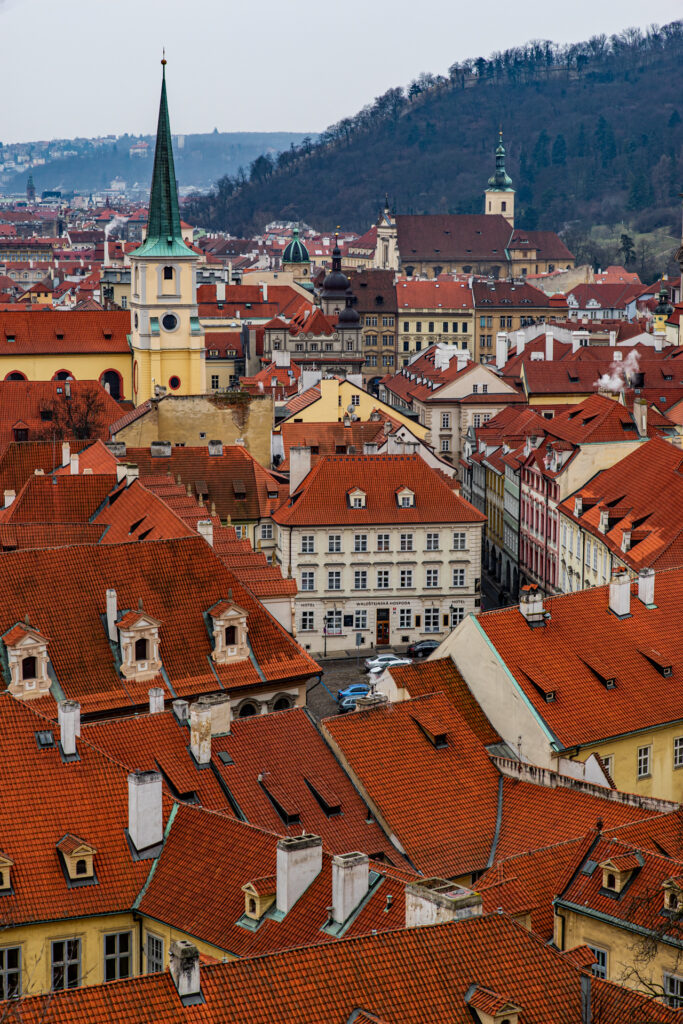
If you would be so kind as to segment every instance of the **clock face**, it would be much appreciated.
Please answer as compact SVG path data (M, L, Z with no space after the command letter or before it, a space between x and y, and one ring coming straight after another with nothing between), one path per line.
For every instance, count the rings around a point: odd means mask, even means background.
M162 318L162 325L165 331L171 331L175 330L178 325L178 317L173 313L165 313Z

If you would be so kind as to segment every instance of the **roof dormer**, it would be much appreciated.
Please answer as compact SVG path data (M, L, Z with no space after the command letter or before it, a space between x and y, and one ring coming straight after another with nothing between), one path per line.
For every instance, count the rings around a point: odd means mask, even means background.
M49 661L47 651L48 639L30 625L27 617L23 624L18 623L7 632L3 637L7 653L10 676L9 690L16 698L27 700L43 696L49 692L51 683L48 672Z
M0 851L0 895L5 894L10 894L13 892L12 879L12 870L14 863L11 859Z
M248 633L247 620L248 614L246 610L235 603L232 598L232 593L230 589L228 599L221 601L211 609L209 613L213 622L213 635L214 647L212 653L212 660L218 664L229 664L249 659Z
M520 1016L522 1008L504 996L479 984L472 984L465 995L465 1002L474 1013L475 1018L481 1024L520 1024Z
M276 875L251 880L242 887L245 897L245 905L244 914L240 922L246 927L254 929L261 923L265 914L275 902L276 896Z
M159 649L159 630L161 623L143 611L141 600L138 610L126 612L118 619L117 623L121 662L121 673L125 678L137 681L147 681L153 679L159 672L161 668Z
M667 879L661 884L664 891L664 911L669 915L674 916L679 920L683 912L683 876L678 876Z
M600 863L603 874L602 892L618 898L635 873L642 865L643 861L641 855L629 852L612 857Z
M73 834L67 833L59 841L56 845L67 881L71 885L96 883L94 864L94 857L97 852L95 848Z
M366 493L362 490L358 488L355 488L347 492L347 498L350 508L357 509L361 509L366 507Z
M409 487L402 487L396 491L396 498L398 506L402 508L411 508L415 506L415 494Z

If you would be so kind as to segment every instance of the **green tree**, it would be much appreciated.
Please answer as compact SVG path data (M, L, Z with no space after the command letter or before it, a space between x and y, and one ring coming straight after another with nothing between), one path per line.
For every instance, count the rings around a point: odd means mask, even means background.
M544 128L540 133L535 144L532 156L533 163L538 167L547 167L549 164L549 137Z
M619 252L621 253L623 260L624 266L628 266L634 263L636 259L636 253L633 238L624 232L620 238Z

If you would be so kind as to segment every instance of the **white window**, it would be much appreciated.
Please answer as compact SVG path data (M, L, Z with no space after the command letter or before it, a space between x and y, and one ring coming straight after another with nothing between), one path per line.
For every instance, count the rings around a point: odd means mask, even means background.
M234 526L237 539L241 539L246 536L246 526L245 526L239 524Z
M388 589L390 585L390 575L389 570L377 570L377 589Z
M314 535L301 535L301 553L306 554L315 553L315 539Z
M472 393L477 395L479 388L478 384L473 384L472 389Z
M261 534L261 539L267 540L271 540L273 537L273 527L272 523L262 523L260 528Z
M341 610L332 610L327 613L326 620L326 631L331 634L339 635L342 631L342 615Z
M439 545L440 537L439 533L435 532L428 532L426 536L426 551L435 551L439 550Z
M425 632L430 633L439 633L439 608L425 608L424 610Z
M413 624L412 615L412 610L408 608L401 608L399 611L399 628L404 629L411 629Z
M465 587L465 568L454 568L452 576L452 587L457 588Z
M426 583L425 581L426 588L437 588L439 585L439 570L436 568L426 569Z
M592 966L592 974L596 977L606 979L607 977L607 951L598 947L590 945L589 947L595 956L595 962Z
M683 737L674 738L674 755L673 760L675 769L683 766Z
M598 549L597 542L593 542L593 570L597 572L598 554Z
M668 1006L678 1009L683 1008L683 977L674 975L664 974L664 983L665 999Z
M637 748L637 777L640 778L648 777L651 773L651 755L652 747L649 745Z
M367 534L354 534L354 552L367 552L368 548L367 541Z
M146 939L146 965L147 973L159 973L164 971L164 943L163 939L147 932Z
M483 384L482 387L482 393L488 393L488 384Z
M480 427L481 425L481 414L478 413L473 415L473 424L475 428L475 429Z
M0 999L7 999L21 995L21 946L16 946L0 948Z
M453 550L466 550L466 533L464 532L458 531L453 533Z
M353 495L351 502L351 508L365 508L365 495Z
M354 618L354 629L359 630L367 629L367 621L368 615L367 610L356 610Z
M451 423L451 413L445 412L441 414L441 429L450 429Z
M219 388L219 374L211 374L211 389L215 390Z
M314 612L311 610L301 612L301 623L300 627L301 631L310 631L314 630Z
M613 771L614 755L600 755L602 761L607 772L613 779Z
M354 590L362 590L367 589L367 571L363 570L354 570Z
M400 507L406 508L414 506L414 495L409 493L404 493L400 495Z
M455 628L464 619L465 611L464 606L451 606L450 613L450 620L451 628Z
M400 550L403 552L413 551L413 533L401 533L400 536Z
M385 552L390 550L390 535L386 533L382 533L377 535L377 551Z
M328 590L341 590L341 570L332 570L328 572Z
M407 588L412 588L413 584L413 573L412 569L400 569L400 587L404 589Z
M334 535L328 535L328 552L333 553L337 553L341 552L341 535L336 534Z
M450 452L450 438L442 438L440 444L440 448L441 452Z
M301 571L301 580L300 589L303 591L311 591L315 590L315 571Z
M355 406L359 406L360 404L360 396L354 393L351 397L351 405Z
M585 565L590 567L591 546L591 542L590 538L586 538L585 553Z

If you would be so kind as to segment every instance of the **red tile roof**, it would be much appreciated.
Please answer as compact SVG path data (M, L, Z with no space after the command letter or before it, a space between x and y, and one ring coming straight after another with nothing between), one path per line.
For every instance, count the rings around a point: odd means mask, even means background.
M473 310L472 290L466 280L461 280L441 277L437 280L420 280L412 278L399 278L396 283L396 295L399 314L405 309L427 309L449 311Z
M116 482L115 477L107 475L35 475L29 478L16 499L3 513L3 523L88 523L97 510L105 501Z
M11 442L0 455L0 495L6 490L14 490L17 495L28 479L35 474L36 468L47 474L62 463L62 444L58 441L45 441ZM70 453L79 452L88 447L92 442L70 440Z
M92 352L130 353L127 336L131 329L130 311L55 311L47 309L37 313L15 312L0 312L0 353L6 355L14 353L18 356L41 354L76 354ZM7 341L12 336L14 341Z
M388 523L399 524L432 523L482 523L486 518L452 490L434 470L418 455L400 456L374 455L360 456L337 456L322 458L313 468L289 501L273 514L273 519L283 525ZM404 486L415 493L414 507L400 508L395 492ZM366 494L366 508L351 508L347 494L358 488Z

